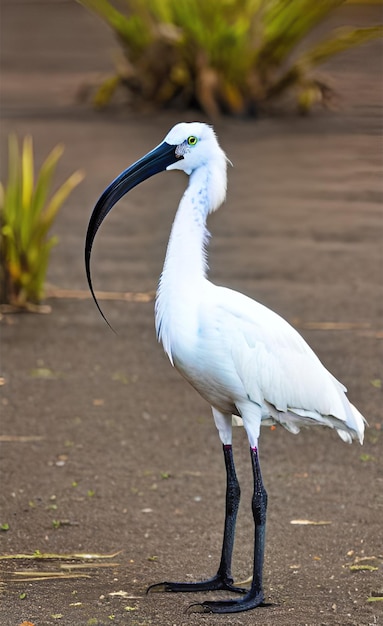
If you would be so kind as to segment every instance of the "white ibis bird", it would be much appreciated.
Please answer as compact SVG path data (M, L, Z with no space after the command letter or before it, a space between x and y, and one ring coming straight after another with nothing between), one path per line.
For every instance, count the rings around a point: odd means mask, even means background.
M172 228L163 269L156 296L155 319L157 334L171 363L211 406L216 426L222 443L227 477L226 506L222 552L217 574L210 579L199 582L165 582L150 586L149 591L189 592L216 590L227 590L241 594L236 598L223 601L206 601L192 606L192 610L216 613L231 613L248 610L264 604L262 577L264 555L267 496L262 480L258 452L258 444L261 423L280 424L293 433L299 432L300 426L321 425L335 429L344 441L363 440L365 419L347 399L345 387L330 374L297 331L278 315L261 304L233 290L212 284L207 278L206 246L209 235L206 225L208 215L217 209L225 199L227 159L211 127L203 123L194 122L175 125L158 146L119 175L102 194L93 211L87 231L85 255L88 283L94 299L101 313L92 285L90 270L90 255L96 233L106 215L124 194L146 179L164 170L183 170L189 177L189 184L181 200ZM232 415L241 418L249 440L254 484L252 503L255 533L252 583L248 590L234 586L231 570L235 526L240 496L240 489L235 470L232 448Z

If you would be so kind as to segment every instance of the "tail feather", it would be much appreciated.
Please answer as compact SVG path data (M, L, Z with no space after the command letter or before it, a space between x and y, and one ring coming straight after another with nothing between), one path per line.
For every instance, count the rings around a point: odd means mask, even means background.
M357 439L363 445L364 431L366 421L354 405L349 402L343 391L341 391L342 402L344 409L344 414L341 418L331 415L322 415L317 412L290 407L286 412L278 411L274 406L265 401L266 410L261 420L263 424L279 423L290 432L294 434L299 433L301 427L305 427L317 425L326 426L335 429L342 440L347 443L352 443L352 440Z
M354 421L356 426L355 430L358 436L358 438L361 444L363 444L365 426L369 426L366 420L358 410L353 404L349 403L350 408L353 415Z
M344 425L346 429L341 426L340 429L343 433L347 430L350 434L353 439L358 439L361 445L363 444L365 424L367 424L365 419L354 405L350 403L347 397L343 391L339 391L345 413ZM351 441L348 437L346 440L351 443ZM343 439L342 435L339 436Z

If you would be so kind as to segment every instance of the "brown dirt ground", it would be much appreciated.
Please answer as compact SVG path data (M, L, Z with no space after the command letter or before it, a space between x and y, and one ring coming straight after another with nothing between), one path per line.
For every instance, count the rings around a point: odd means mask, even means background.
M9 524L9 530L0 532L0 554L32 553L117 552L109 567L68 570L89 577L29 582L22 570L60 571L60 561L1 561L1 625L18 626L26 619L37 626L56 624L71 626L126 624L133 626L160 625L373 625L381 623L381 602L368 602L369 597L382 594L382 394L375 381L382 379L382 241L381 44L377 42L344 55L325 68L341 95L339 109L303 119L290 115L248 122L225 120L216 125L221 142L235 166L230 171L228 202L209 222L213 237L210 248L211 279L237 289L265 303L296 324L329 369L348 386L350 397L370 422L364 447L344 445L333 431L306 431L295 437L282 430L262 429L261 462L269 499L265 589L271 607L232 616L185 615L185 608L200 596L161 594L145 597L146 585L163 579L192 580L215 572L220 549L225 484L220 444L207 406L170 366L156 342L153 327L153 302L103 302L104 310L119 335L111 333L89 299L50 298L51 315L3 315L2 323L1 449L0 524ZM110 55L115 43L105 27L74 2L4 1L2 8L2 156L8 131L33 134L38 163L59 140L67 146L59 171L61 179L77 168L86 169L86 178L61 211L55 230L61 239L52 256L48 281L61 289L87 289L83 266L83 241L89 214L101 190L118 172L159 142L180 115L165 113L142 117L117 106L100 115L75 99L78 88L112 67ZM93 267L95 287L107 291L154 291L175 209L186 181L182 175L163 174L135 190L115 208L96 241ZM235 449L243 495L233 569L238 580L249 575L252 549L251 485L248 449L243 430L235 429ZM335 20L374 24L380 17L378 7L350 7ZM292 519L328 520L331 524L320 526L291 526ZM359 562L379 569L352 571L349 567L362 557L371 559ZM325 329L323 322L355 325L350 329ZM21 436L38 438L31 441L7 440Z

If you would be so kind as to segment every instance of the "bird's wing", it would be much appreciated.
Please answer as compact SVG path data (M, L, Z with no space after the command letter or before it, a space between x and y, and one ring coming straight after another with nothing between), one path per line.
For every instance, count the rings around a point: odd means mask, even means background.
M345 396L346 388L331 375L298 332L286 321L268 308L237 292L220 287L216 303L218 324L225 328L225 334L230 336L229 345L234 365L249 399L262 406L265 401L281 412L292 410L304 412L312 412L315 420L315 414L334 416L344 422L348 421L348 401Z

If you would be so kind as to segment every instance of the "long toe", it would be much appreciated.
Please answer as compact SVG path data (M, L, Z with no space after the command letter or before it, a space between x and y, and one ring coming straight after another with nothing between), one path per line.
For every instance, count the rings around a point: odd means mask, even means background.
M242 598L233 600L215 601L207 601L190 605L187 610L187 613L215 613L219 614L230 613L235 613L250 610L259 607L265 606L263 593L261 592L255 596L248 594Z
M167 585L170 584L166 582L162 582L160 583L156 583L149 586L146 591L146 594L153 593L157 593L166 592L167 590Z
M184 592L203 592L224 590L240 594L247 594L249 590L245 588L236 586L233 583L232 579L225 579L218 575L209 579L197 582L172 582L166 581L149 586L146 593L165 592L183 593Z

